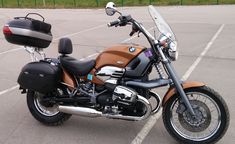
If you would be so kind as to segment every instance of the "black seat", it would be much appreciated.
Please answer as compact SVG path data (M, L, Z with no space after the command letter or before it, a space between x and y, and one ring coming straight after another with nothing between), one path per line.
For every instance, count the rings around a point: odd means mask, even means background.
M85 61L86 62L80 61L72 57L68 56L67 55L67 54L71 54L73 50L72 43L72 41L68 38L61 38L59 42L58 48L58 52L62 54L60 57L60 61L63 68L65 69L70 73L78 77L80 76L84 76L88 74L93 68L95 65L95 60Z
M74 75L79 77L80 76L84 76L86 75L94 68L95 64L95 60L85 61L80 61L72 57L68 56L61 56L60 59L62 67Z

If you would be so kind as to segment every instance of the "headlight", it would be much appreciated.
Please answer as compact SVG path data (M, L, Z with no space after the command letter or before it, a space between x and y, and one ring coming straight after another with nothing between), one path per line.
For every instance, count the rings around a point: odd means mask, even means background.
M170 42L168 49L169 47L168 51L169 57L172 61L174 61L178 59L177 43L175 40L174 42Z
M173 51L169 49L168 54L169 52L169 57L172 61L176 61L178 58L178 51Z
M177 51L177 42L175 41L171 42L170 41L169 48L170 49L173 51Z

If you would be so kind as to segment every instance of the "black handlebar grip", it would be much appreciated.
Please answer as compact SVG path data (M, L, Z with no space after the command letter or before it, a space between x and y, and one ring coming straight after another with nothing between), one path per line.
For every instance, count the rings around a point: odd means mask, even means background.
M115 26L119 24L119 20L118 20L108 23L108 27L110 27Z

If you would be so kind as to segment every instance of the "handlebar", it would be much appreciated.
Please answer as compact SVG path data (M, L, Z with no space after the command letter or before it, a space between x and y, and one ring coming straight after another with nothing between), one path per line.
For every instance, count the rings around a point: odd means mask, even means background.
M128 35L132 36L135 32L139 32L143 33L149 42L152 47L153 47L155 43L155 39L143 26L131 17L131 15L124 15L126 16L121 15L118 19L118 20L108 23L108 27L117 26L115 27L120 26L126 26L128 24L132 24L132 30L130 34Z
M115 26L125 26L134 20L132 19L131 15L129 15L123 16L123 15L119 17L118 20L108 23L109 28L110 27Z
M107 24L109 28L110 27L119 25L120 21L121 20L117 20L112 22L111 22Z

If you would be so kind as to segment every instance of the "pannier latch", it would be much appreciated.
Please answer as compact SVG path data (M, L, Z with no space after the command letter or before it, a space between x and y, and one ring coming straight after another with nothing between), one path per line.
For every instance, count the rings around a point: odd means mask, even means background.
M19 87L19 90L21 90L21 94L23 94L27 93L27 90L21 87Z

